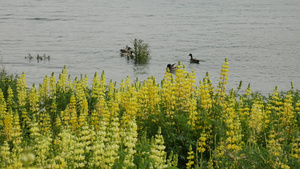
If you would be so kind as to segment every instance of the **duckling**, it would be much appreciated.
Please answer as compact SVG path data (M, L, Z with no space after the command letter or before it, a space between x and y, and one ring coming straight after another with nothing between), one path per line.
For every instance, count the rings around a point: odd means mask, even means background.
M177 69L176 65L175 67L175 62L174 64L170 65L172 64L168 64L166 70L167 71L169 71L171 73L175 73Z
M28 59L30 60L34 57L32 56L31 56L30 52L28 58L26 55L25 59L29 58Z
M199 60L193 58L192 54L190 52L189 56L191 57L190 62L191 63L195 63L199 64Z
M42 60L44 59L40 56L39 55L38 53L37 57L37 61Z
M47 57L46 54L44 54L43 57L44 60L48 59L49 60L50 60L50 56L48 55Z

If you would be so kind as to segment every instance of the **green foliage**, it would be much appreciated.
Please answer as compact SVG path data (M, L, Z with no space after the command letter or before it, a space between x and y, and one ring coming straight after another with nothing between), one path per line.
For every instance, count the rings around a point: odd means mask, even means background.
M8 95L8 91L9 85L15 94L16 93L17 83L18 75L7 74L9 73L3 68L0 73L0 87L4 95L5 100L6 99Z
M134 41L132 43L134 47L133 50L134 56L133 60L134 59L135 64L143 64L147 63L150 57L149 45L142 40L140 39L134 39Z

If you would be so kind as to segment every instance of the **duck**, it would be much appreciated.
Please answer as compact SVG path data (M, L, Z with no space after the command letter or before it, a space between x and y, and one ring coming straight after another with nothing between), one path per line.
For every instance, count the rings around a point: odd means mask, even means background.
M193 58L192 54L190 52L189 56L191 57L190 62L191 63L195 63L199 64L199 60Z
M39 53L37 56L37 61L42 60L43 60L43 57L39 56Z
M121 54L126 53L128 53L133 52L131 48L131 47L126 46L126 48L124 49L120 49Z
M177 70L177 66L175 66L175 62L174 64L168 64L166 70L172 73L173 73Z
M28 58L26 55L25 59L29 58L27 59L31 60L33 57L29 52L29 54Z
M134 57L134 53L131 47L126 46L126 48L124 49L120 49L120 55L122 56L126 56L128 59L129 57L132 58Z
M45 59L50 60L50 56L48 55L47 57L46 54L44 54L43 57L44 60L47 60Z

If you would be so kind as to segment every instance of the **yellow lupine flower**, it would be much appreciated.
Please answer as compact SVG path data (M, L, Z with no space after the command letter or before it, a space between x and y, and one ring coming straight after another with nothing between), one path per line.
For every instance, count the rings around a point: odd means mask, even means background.
M38 113L39 109L39 96L42 96L45 94L38 94L34 84L33 85L31 89L30 89L28 97L28 101L30 106L30 110L31 110L33 114ZM44 97L48 97L46 96L44 96ZM44 99L43 101L45 101Z
M78 126L77 116L77 112L76 107L77 109L76 103L76 99L74 95L72 93L70 100L70 102L68 108L68 114L65 116L67 116L71 119L69 119L69 123L70 123L74 130L76 130Z
M161 134L161 127L160 129L159 127L158 132L155 136L155 138L152 143L150 159L154 160L153 161L153 163L152 163L155 168L165 168L167 167L165 163L166 163L165 158L164 158L166 154L165 149L163 136Z
M8 91L7 89L8 95L6 102L6 104L8 111L10 109L14 109L16 105L15 106L14 95L12 88L9 86L8 87Z
M188 161L188 163L186 163L186 168L189 169L191 168L194 163L193 158L194 160L194 154L193 156L194 153L192 149L192 146L190 145L187 159Z
M169 117L173 118L175 104L175 97L173 92L174 88L173 78L171 73L170 72L166 72L163 81L162 79L161 92L161 99L164 109L165 107L165 112L164 112L168 118Z
M12 139L13 127L13 115L11 114L9 114L5 116L4 121L4 131L6 136L6 140L9 141L13 140Z
M260 133L264 128L264 123L265 123L264 119L265 117L265 113L263 109L263 105L261 105L254 103L252 106L252 108L249 121L249 127L252 128L255 133L253 133L254 135L254 137L256 137L255 135ZM256 143L256 140L255 141Z
M45 135L49 134L49 133L51 130L51 126L50 117L48 113L44 111L42 112L40 112L40 121L39 119L40 124L39 122L40 129L43 135Z
M49 97L49 79L47 75L46 75L43 82L40 86L38 92L39 90L39 96L38 96L40 99L42 103L46 103L46 99L47 101ZM34 88L36 91L35 87ZM31 89L32 91L32 88Z
M128 124L127 125L124 121L121 130L121 136L122 136L125 148L124 152L126 153L125 155L124 162L123 162L125 166L124 167L126 168L135 167L135 164L133 163L134 157L134 155L136 152L135 148L137 140L138 135L137 130L137 126L135 118L135 115L132 115L130 120ZM126 117L126 112L125 115Z
M96 73L98 72L95 72L92 85L92 96L90 97L95 98L96 98L100 97L101 93L100 83L98 74Z
M219 85L218 85L216 90L218 97L217 103L221 105L223 104L223 101L226 95L226 91L225 91L228 78L228 72L227 74L229 66L228 65L227 58L225 58L225 62L223 63L220 75L221 75L220 80L222 81L219 81Z
M0 127L3 127L4 126L3 121L7 113L6 110L7 112L6 104L2 90L0 88Z
M56 86L55 82L56 80L55 79L54 72L53 72L50 77L49 83L50 91L49 89L50 93L49 92L51 98L52 97L55 95L56 91Z
M16 113L14 113L13 118L13 123L11 136L12 138L13 144L17 144L17 145L21 144L21 140L23 139L22 134L21 127L19 121L19 115Z
M81 79L80 81L76 82L76 88L74 89L76 94L76 98L80 116L79 114L78 121L79 127L83 125L83 124L86 120L86 118L88 114L88 104L84 90L84 83Z
M293 103L293 97L291 93L292 92L288 92L286 96L285 97L282 108L280 120L281 120L281 125L284 127L288 127L292 125L293 124L295 124L295 114L296 114L294 110Z
M22 108L24 107L26 103L27 91L26 76L24 72L23 72L21 76L20 76L17 81L17 85L18 101L19 107Z
M191 91L195 90L194 87L194 85L191 85L189 78L191 78L188 76L190 76L184 67L180 65L180 62L178 62L177 71L176 69L175 77L176 75L175 81L174 92L176 99L176 106L175 104L176 110L177 112L184 111L182 112L186 112L190 111L188 110L189 106L188 103L191 97ZM192 78L194 77L192 76L191 76Z
M114 161L119 159L119 154L118 154L120 139L120 133L119 128L120 124L119 123L119 119L116 112L113 112L111 118L111 122L110 122L107 134L107 141L108 141L105 148L105 163L110 169L114 164L116 162ZM115 103L114 102L112 107L114 108L118 105ZM111 111L115 111L118 109L114 109Z
M226 146L227 150L231 151L234 153L235 153L242 149L242 141L241 143L242 137L242 131L241 124L239 118L238 113L236 113L234 109L235 105L235 100L234 91L232 90L230 94L230 98L226 101L224 105L226 105L229 107L226 107L223 117L226 125L228 129L227 128L226 134L227 138L225 143L228 145Z
M101 167L105 168L107 167L105 163L105 143L107 140L106 133L107 130L106 125L107 127L106 121L104 118L104 116L102 116L99 122L99 128L100 129L96 130L95 140L91 148L92 155L91 155L90 159L89 166L98 168L98 167L102 166Z
M0 155L2 160L0 160L1 163L1 167L5 168L9 168L9 166L10 166L12 162L10 149L9 145L7 141L3 141L5 142L1 145L0 150Z
M197 109L197 103L196 99L192 96L192 100L191 98L188 104L189 104L189 118L188 123L192 128L196 128L197 114L198 114Z
M57 87L60 91L64 92L66 91L67 81L67 73L66 64L63 69L61 74L59 76L59 80L57 82Z

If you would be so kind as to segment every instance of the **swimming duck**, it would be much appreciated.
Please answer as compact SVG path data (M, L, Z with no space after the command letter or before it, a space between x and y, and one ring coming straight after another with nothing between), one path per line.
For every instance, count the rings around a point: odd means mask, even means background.
M33 57L30 53L28 57L25 57L26 60L28 58L30 61Z
M128 53L133 52L131 48L131 47L126 46L126 48L124 49L120 49L121 54L124 53Z
M195 63L199 64L199 60L193 58L192 54L190 52L189 56L191 57L190 62L191 63Z
M43 57L39 56L39 53L37 56L37 61L42 60L43 60Z
M50 56L48 55L47 57L46 54L44 54L43 57L44 60L48 59L49 60L50 60Z
M176 73L174 72L177 70L177 66L176 68L175 64L170 65L172 64L168 64L166 70L172 73Z
M134 56L134 55L133 51L131 51L127 53L121 53L121 56L126 56L128 58L133 58Z

